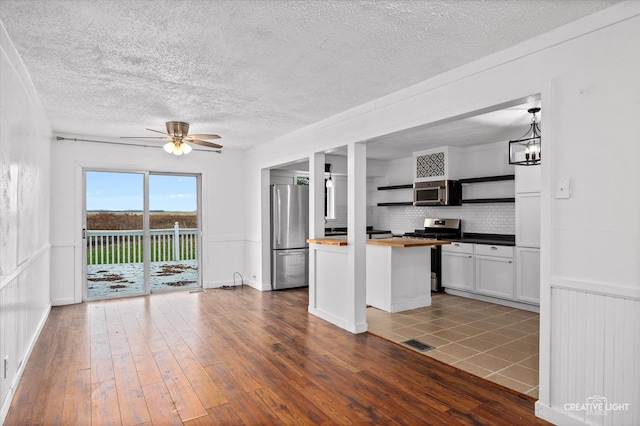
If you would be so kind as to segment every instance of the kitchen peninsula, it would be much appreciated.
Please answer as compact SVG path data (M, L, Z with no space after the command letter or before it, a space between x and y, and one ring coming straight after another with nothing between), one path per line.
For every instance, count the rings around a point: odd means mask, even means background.
M431 288L430 284L431 264L431 246L451 244L447 241L420 238L393 237L395 238L373 239L367 240L366 261L366 304L393 313L427 306L431 305ZM335 246L347 246L347 240L334 238L320 238L307 240L312 244Z

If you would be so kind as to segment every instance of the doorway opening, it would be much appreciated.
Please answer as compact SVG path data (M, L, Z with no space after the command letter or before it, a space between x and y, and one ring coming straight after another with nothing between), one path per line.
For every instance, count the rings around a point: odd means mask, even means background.
M367 158L386 162L386 171L375 177L368 192L376 197L379 189L398 188L398 202L385 193L384 202L367 209L376 228L387 229L398 235L414 234L424 228L423 221L428 218L453 218L462 220L462 235L455 241L468 244L466 250L450 251L437 274L446 292L432 294L431 306L393 314L373 307L367 308L368 331L399 344L414 339L434 348L420 353L535 398L538 397L540 379L540 322L539 309L540 289L541 165L530 167L509 165L507 141L519 136L530 124L529 108L541 106L543 97L539 94L518 99L379 137L367 144ZM429 149L437 152L444 147L456 149L460 157L449 156L448 178L464 181L461 206L411 206L411 184L420 178L417 174L420 156L429 158ZM483 256L488 250L500 251L504 256Z
M166 291L192 289L201 287L199 260L200 246L199 215L200 176L139 172L84 170L85 201L83 214L84 260L84 288L85 300L90 300L141 295Z

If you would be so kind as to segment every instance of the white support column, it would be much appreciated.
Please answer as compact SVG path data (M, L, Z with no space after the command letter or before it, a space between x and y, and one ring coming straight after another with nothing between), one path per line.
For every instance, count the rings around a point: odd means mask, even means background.
M260 169L259 181L257 183L260 187L260 204L261 208L260 223L260 266L260 277L257 277L257 281L262 283L262 290L269 290L271 287L271 221L270 217L271 213L270 200L270 169Z
M325 153L313 153L309 159L309 186L309 238L319 238L324 236L324 173ZM315 247L310 244L309 251L309 303L308 308L309 312L314 313L317 306L317 289L316 270L317 266L316 262Z
M324 236L324 174L325 154L321 152L312 154L309 159L309 176L310 180L309 195L309 238L320 238Z
M353 333L361 333L367 331L366 312L366 200L367 193L366 188L366 145L361 143L349 143L348 148L348 158L347 162L348 178L348 245L349 249L348 270L349 277L347 281L350 286L347 296L348 297L347 306L350 311L348 321L351 325Z

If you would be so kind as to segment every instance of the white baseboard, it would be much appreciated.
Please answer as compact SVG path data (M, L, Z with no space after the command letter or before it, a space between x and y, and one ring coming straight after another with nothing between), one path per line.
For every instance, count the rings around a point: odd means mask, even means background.
M474 293L448 288L444 289L447 294L451 294L457 296L469 298L476 300L497 304L514 308L525 310L532 312L539 313L540 311L539 306L522 303L514 301L486 296Z
M394 313L430 306L431 304L431 296L430 295L422 297L419 297L412 299L400 301L395 301L391 305L390 313Z
M230 280L221 280L219 281L211 282L205 285L204 289L208 289L219 288L223 286L223 285L234 286L233 280L229 281ZM262 291L267 291L271 290L270 286L269 284L265 285L261 285L261 284L251 280L244 280L244 285L249 286L255 289ZM236 285L239 286L241 285L241 282L236 281Z
M587 424L573 417L566 415L566 414L536 400L535 407L535 412L536 416L553 424L557 425L568 426L572 426L585 425Z
M341 328L352 333L357 334L366 332L368 328L368 324L366 322L358 324L353 324L346 321L341 318L321 310L315 309L309 306L307 311L311 314L316 316Z
M15 393L15 391L20 381L22 375L28 362L33 349L37 341L49 315L52 306L50 303L47 307L29 344L23 358L22 363L15 376L11 385L8 393L0 408L0 424L4 424Z
M74 304L78 303L72 298L59 298L57 299L52 299L51 304L53 306L62 306L67 305Z

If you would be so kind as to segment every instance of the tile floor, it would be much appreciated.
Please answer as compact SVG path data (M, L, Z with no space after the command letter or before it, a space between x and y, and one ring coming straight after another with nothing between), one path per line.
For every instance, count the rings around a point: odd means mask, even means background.
M436 348L421 353L471 373L533 397L538 398L539 332L539 314L522 310L447 294L439 293L432 296L432 306L393 314L371 307L367 308L367 316L369 332L395 342L400 342L413 338Z

